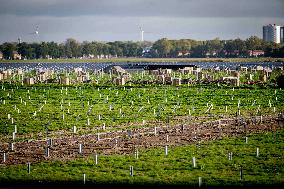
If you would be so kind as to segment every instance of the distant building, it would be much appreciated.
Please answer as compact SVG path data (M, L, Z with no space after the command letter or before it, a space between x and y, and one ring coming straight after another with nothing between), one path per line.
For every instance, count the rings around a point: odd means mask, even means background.
M247 52L250 57L255 57L264 56L264 53L266 53L262 50L251 50L247 51Z
M270 25L264 26L263 27L263 40L269 42L279 43L281 42L280 35L281 26L277 25L273 24L275 25L268 24Z
M178 51L177 53L177 57L189 57L191 53L190 51L185 50L183 51Z
M284 43L284 25L282 28L281 26L280 33L280 37L281 43Z
M21 53L20 55L17 51L13 51L13 59L16 60L21 60Z

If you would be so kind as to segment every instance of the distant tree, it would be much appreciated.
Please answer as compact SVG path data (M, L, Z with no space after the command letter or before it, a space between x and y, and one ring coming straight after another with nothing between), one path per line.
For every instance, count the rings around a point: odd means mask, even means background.
M168 57L168 54L171 52L172 46L171 42L166 38L163 38L159 40L154 43L152 48L157 51L158 56L161 57Z
M82 45L81 43L82 54L84 55L88 55L93 54L92 44L87 41L83 41Z
M126 45L129 50L128 49L128 53L127 56L130 57L138 57L142 55L142 49L143 51L142 47L140 47L138 43L130 42L129 41Z
M207 52L208 52L208 45L206 45L206 41L203 42L196 46L192 48L192 52L191 56L193 57L202 58L200 57L205 57Z
M100 55L104 54L104 47L103 43L97 42L92 42L93 44L93 46L94 44L98 55Z
M59 45L56 43L52 41L53 42L49 42L47 43L48 49L48 55L52 58L59 58L60 56L60 52Z
M233 41L235 46L235 48L238 52L239 51L240 54L244 54L247 50L247 47L245 41L242 40L238 38Z
M180 51L183 53L190 53L189 57L204 57L208 56L221 57L242 57L247 56L247 50L265 50L265 56L278 57L284 57L284 49L283 44L278 44L270 42L266 42L256 36L252 36L245 40L238 39L222 41L218 38L212 40L202 41L198 41L190 39L170 40L163 38L154 42L145 41L141 42L125 41L106 42L108 43L93 41L91 42L85 41L81 44L74 39L70 38L63 43L59 44L54 42L28 43L24 42L17 45L16 43L4 43L0 45L0 52L1 50L5 59L12 59L14 51L18 50L22 57L29 59L40 58L47 58L47 56L54 58L77 58L83 55L110 55L122 57L138 57L142 56L143 48L147 48L152 47L147 54L147 57L177 57Z
M149 41L140 41L138 42L137 42L141 48L151 47L153 44L153 42Z
M44 42L43 41L40 45L39 43L39 56L37 57L42 58L47 58L47 55L50 55L48 54L49 52L48 43Z
M16 51L17 49L17 48L15 43L10 43L7 42L3 43L2 47L2 51L4 59L13 59L13 51Z
M65 54L68 58L72 58L74 57L76 58L80 56L81 55L80 46L79 41L78 43L75 39L71 38L68 38L65 43Z
M30 45L33 50L32 59L37 59L42 58L42 54L41 45L38 43L34 43L30 44Z
M91 51L93 55L98 55L97 42L93 42L95 41L91 42L90 46L91 44Z
M18 53L21 54L22 58L28 58L28 59L32 57L30 50L31 46L30 48L30 44L25 43L27 42L24 42L17 44Z
M212 56L218 56L219 52L223 49L224 44L221 42L219 38L215 38L217 39L207 41L206 46L207 44L207 50L211 55ZM212 54L215 53L215 55Z
M172 44L171 53L170 52L171 56L172 57L176 57L180 51L184 52L192 50L191 49L192 44L192 40L184 39L180 39L182 40L172 40Z
M110 53L109 48L110 50L110 45L106 43L102 43L102 54L107 55L111 54Z
M250 37L245 41L247 49L248 50L261 50L262 48L262 39L261 39L256 36L252 36Z
M266 58L267 57L284 57L283 53L281 53L281 49L283 49L283 44L279 44L272 42L263 42L262 46L263 46Z
M227 57L230 57L235 56L233 54L235 50L235 48L233 40L227 40L224 45L223 51L224 50Z
M66 52L65 49L65 44L64 43L60 43L58 46L58 51L60 59L61 58L67 58Z
M109 47L109 53L114 56L123 56L123 51L122 46L123 48L123 42L117 41L113 42L110 42L108 43Z

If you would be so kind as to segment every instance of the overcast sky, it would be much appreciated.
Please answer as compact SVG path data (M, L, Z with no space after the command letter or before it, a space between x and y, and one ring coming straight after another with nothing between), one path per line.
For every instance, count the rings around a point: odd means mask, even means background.
M284 0L0 0L0 42L11 41L16 41L18 37L27 42L51 41L62 42L71 37L81 41L125 41L129 40L136 41L140 40L140 36L139 25L145 31L143 39L153 41L165 37L171 39L176 39L187 38L201 40L212 39L218 37L221 39L247 38L253 35L262 37L262 25L273 24L284 25ZM38 25L39 35L32 34L36 29Z

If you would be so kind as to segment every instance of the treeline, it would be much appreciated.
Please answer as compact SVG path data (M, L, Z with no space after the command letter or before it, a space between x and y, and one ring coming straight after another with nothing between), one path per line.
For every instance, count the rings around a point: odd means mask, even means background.
M108 55L122 57L138 57L142 56L143 48L148 45L152 45L147 42L143 43L135 42L123 42L119 41L103 43L104 42L95 42L97 41L89 42L85 41L82 43L80 43L74 39L69 38L63 43L48 42L34 43L28 43L24 42L18 43L4 43L0 45L0 51L2 51L4 59L12 59L16 50L21 56L21 58L29 59L50 58L78 58L82 57L91 58L95 58L102 55Z
M230 40L221 40L217 38L212 40L202 41L198 41L189 39L173 40L169 40L165 38L159 40L154 43L150 54L154 57L179 57L177 56L188 57L202 58L207 57L218 57L222 58L231 57L244 57L257 56L280 57L284 57L284 48L283 44L278 44L270 42L266 42L256 36L252 36L245 40L238 39ZM254 55L253 53L258 54L260 55Z
M238 39L230 40L221 40L217 38L212 40L200 41L189 39L173 40L169 40L165 38L152 42L136 42L128 41L124 42L120 41L110 42L96 42L98 41L89 42L85 41L81 43L71 38L67 39L64 43L49 42L33 43L28 43L24 42L18 43L10 43L6 42L0 45L0 50L2 53L4 59L15 59L15 53L20 54L21 59L58 58L98 58L121 57L145 57L164 58L175 57L173 58L182 57L244 57L257 56L280 57L284 57L284 48L282 44L277 44L269 42L265 42L261 39L255 36L253 36L245 40ZM259 53L254 54L251 52L257 52Z

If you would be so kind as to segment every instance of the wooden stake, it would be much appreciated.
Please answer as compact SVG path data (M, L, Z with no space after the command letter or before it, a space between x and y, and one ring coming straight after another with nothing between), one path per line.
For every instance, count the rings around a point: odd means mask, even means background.
M244 179L243 178L243 170L241 165L240 170L240 180Z
M95 163L97 166L98 162L98 154L96 154L95 157Z
M48 157L49 157L49 147L46 147L45 150L45 156Z
M76 126L73 126L73 132L75 135L76 131Z
M83 174L83 183L85 186L86 180L86 174Z
M11 148L11 151L14 151L14 143L11 143L11 147L10 145Z
M232 155L233 155L231 151L228 155L229 160L231 161L232 159Z
M79 153L82 154L82 144L79 144Z
M31 168L31 163L29 163L28 162L27 167L28 174L30 174Z
M135 158L138 159L139 153L137 148L135 151Z
M6 160L6 153L3 153L3 161L5 164Z
M133 176L134 172L133 170L133 166L130 166L130 176Z
M196 166L196 160L194 156L192 159L192 164L195 169Z
M50 148L53 144L53 140L51 138L49 139L48 140L48 146L50 146Z
M167 157L168 153L168 146L165 146L165 154Z

